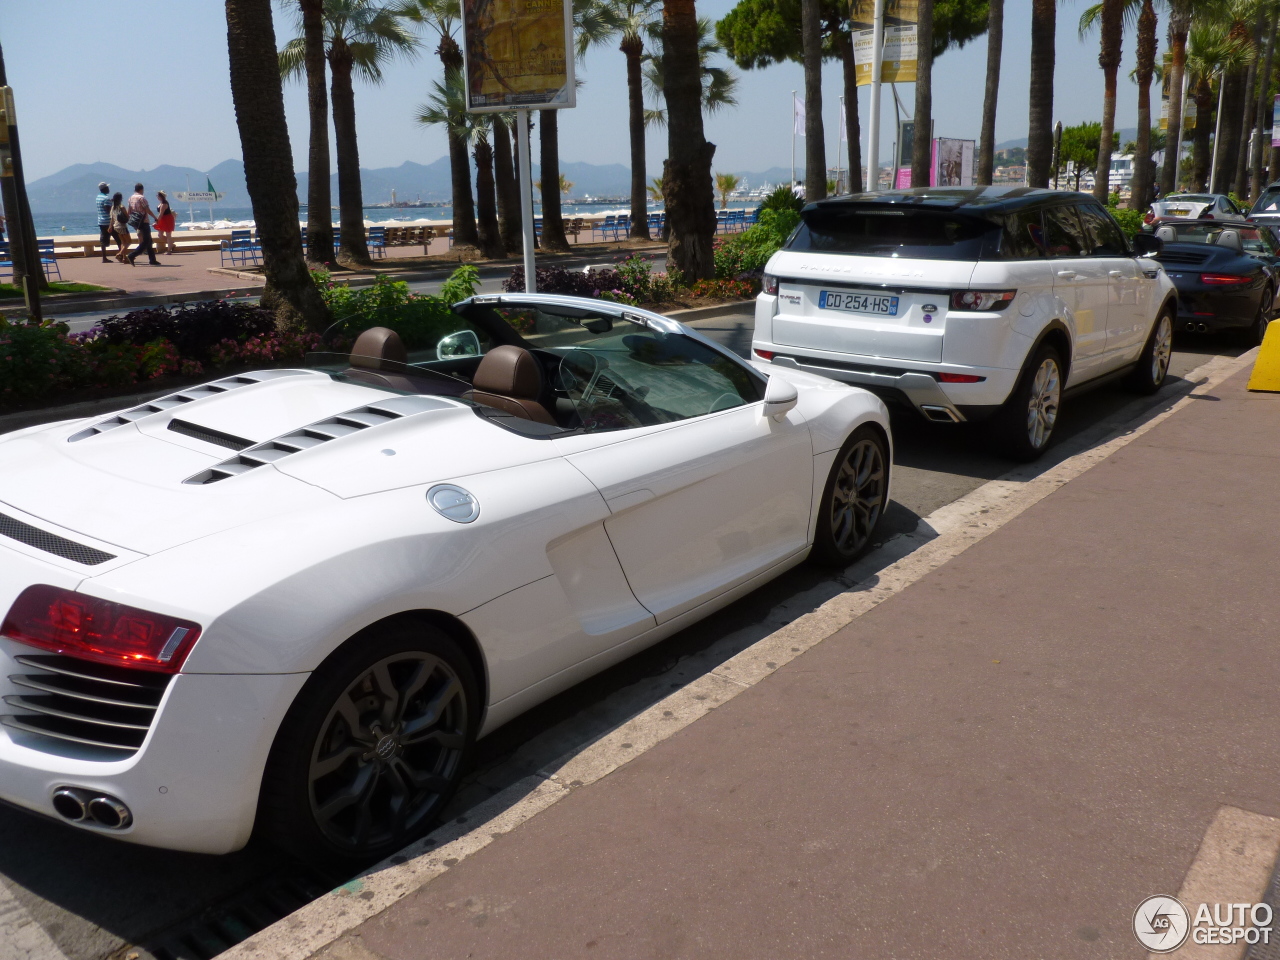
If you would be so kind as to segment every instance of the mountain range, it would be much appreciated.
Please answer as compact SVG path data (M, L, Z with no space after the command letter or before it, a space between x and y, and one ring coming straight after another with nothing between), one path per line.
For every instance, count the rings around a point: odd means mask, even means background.
M92 206L99 182L106 181L114 191L131 194L134 183L142 182L149 197L159 188L170 194L183 190L204 191L207 181L225 195L221 205L227 208L246 208L251 206L245 183L243 165L240 160L227 160L206 171L166 164L149 170L135 171L104 162L74 164L54 174L27 183L27 192L33 212L43 214L68 212ZM426 164L407 161L399 166L361 170L363 200L366 206L390 201L393 188L399 200L449 201L452 193L448 156ZM627 196L630 192L630 168L619 164L602 165L561 161L561 172L573 185L571 196ZM788 182L790 169L773 168L763 171L737 174L753 187L762 183ZM300 200L305 201L307 175L304 170L296 174ZM336 172L330 180L335 205L338 193ZM540 167L533 165L534 179L539 177ZM650 171L650 177L660 175L660 168Z

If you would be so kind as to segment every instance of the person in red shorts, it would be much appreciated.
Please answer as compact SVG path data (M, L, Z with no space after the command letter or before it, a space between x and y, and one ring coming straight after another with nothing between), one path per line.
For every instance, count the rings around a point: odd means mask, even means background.
M157 201L155 230L158 235L158 254L172 254L176 252L172 234L175 227L176 218L163 190L157 192Z

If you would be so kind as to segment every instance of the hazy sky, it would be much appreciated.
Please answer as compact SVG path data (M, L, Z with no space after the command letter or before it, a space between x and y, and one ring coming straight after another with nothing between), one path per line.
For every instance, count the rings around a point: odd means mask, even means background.
M240 153L229 88L224 7L218 0L5 0L0 6L0 37L16 98L27 177L34 180L76 162L106 161L131 169L149 169L164 163L207 169ZM740 73L737 107L708 118L707 137L716 144L715 167L719 170L762 170L791 163L790 94L803 87L801 67L789 64ZM356 86L361 166L396 166L406 160L429 163L447 152L443 132L417 125L412 116L441 70L429 44L416 60L391 64L382 87ZM582 69L578 108L563 111L560 126L561 155L565 160L625 164L629 163L624 57L614 46L591 50ZM1068 125L1100 117L1102 93L1096 34L1081 42L1076 23L1086 2L1062 2L1058 15L1055 117ZM978 139L987 43L981 37L963 49L949 51L933 65L935 134ZM1026 136L1031 0L1007 0L997 141ZM296 82L286 86L286 109L297 168L306 167L307 119L304 87ZM829 162L835 165L840 66L832 61L824 70L824 104ZM1126 36L1116 127L1136 124L1136 87L1126 76L1133 66L1133 40ZM650 129L647 148L650 176L657 174L666 151L666 132ZM277 45L282 45L296 29L289 8L275 5ZM885 87L882 157L888 159L893 137L893 101ZM735 0L699 0L699 15L719 19ZM914 107L914 86L902 85L898 91L908 111ZM865 130L870 87L863 87L860 106Z

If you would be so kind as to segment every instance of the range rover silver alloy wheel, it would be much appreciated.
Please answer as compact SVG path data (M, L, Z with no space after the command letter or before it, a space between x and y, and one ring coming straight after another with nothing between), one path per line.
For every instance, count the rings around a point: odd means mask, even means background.
M1026 416L1027 438L1031 447L1039 451L1046 446L1058 416L1061 396L1061 380L1057 359L1051 356L1044 359L1035 372Z

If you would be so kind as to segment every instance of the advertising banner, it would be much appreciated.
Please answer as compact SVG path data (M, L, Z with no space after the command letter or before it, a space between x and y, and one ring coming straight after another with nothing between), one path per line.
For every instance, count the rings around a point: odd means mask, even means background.
M541 109L574 107L575 99L572 12L572 0L462 0L467 109L471 112L499 112L519 108Z
M933 142L933 168L931 174L931 186L973 186L973 162L976 141L970 140L936 138Z
M916 78L917 44L918 0L886 0L881 77L881 82L914 82ZM852 27L854 40L855 76L858 87L872 83L874 0L852 0Z
M1277 115L1280 114L1280 94L1276 94L1273 104L1272 147L1280 146L1280 125L1276 124Z

